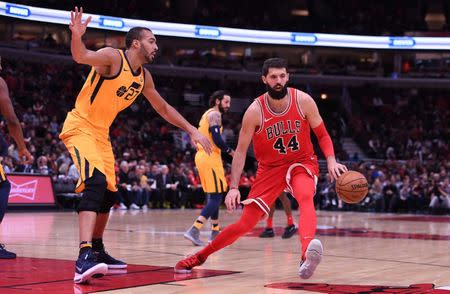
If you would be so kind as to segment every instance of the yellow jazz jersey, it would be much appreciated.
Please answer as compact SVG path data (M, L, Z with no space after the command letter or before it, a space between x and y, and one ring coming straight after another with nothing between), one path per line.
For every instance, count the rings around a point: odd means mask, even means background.
M203 115L200 121L198 130L209 139L212 145L212 154L208 155L198 143L198 151L195 156L195 163L199 173L202 187L205 193L224 193L228 188L225 176L221 156L221 150L213 143L212 136L209 130L208 114L215 109L208 109ZM221 131L222 133L222 126Z
M1 183L7 180L6 174L4 170L2 165L0 163L0 183Z
M206 111L201 118L199 123L199 127L198 129L200 133L201 133L208 138L212 145L213 146L212 151L212 155L218 155L220 158L221 152L220 148L215 145L213 141L212 136L209 130L210 127L208 119L208 115L211 111L215 110L211 108ZM201 145L199 143L198 146L198 152L205 152ZM222 126L220 130L222 133Z
M109 129L114 120L119 112L131 105L144 88L145 74L142 66L134 73L131 67L126 56L122 50L118 50L121 56L121 64L119 72L114 77L103 77L96 72L93 66L76 100L75 108L68 113L61 135L73 129L87 129L92 132L103 137L107 138L109 134Z

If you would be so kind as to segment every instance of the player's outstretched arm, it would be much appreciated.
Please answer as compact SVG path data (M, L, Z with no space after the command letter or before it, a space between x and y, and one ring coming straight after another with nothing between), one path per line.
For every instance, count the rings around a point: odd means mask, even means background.
M31 160L31 155L27 149L24 141L22 128L20 123L15 113L9 96L8 89L6 82L0 77L0 107L1 113L4 117L6 121L10 135L12 136L17 145L20 158L20 160L24 160L27 162Z
M172 124L186 131L190 136L196 147L197 143L201 145L208 154L210 154L212 149L211 144L208 139L203 135L193 126L174 108L170 105L163 99L155 88L153 80L151 75L146 68L145 71L145 86L142 92L146 98L150 103L155 110L167 121Z
M301 105L306 117L318 140L320 148L325 156L327 161L328 171L330 175L332 181L337 179L343 172L347 171L347 166L337 163L335 156L333 144L331 138L328 133L319 112L317 105L313 99L308 94L301 92L301 94L296 97L304 97L301 101Z
M242 125L239 135L238 144L233 156L231 174L230 185L230 189L226 196L225 201L228 210L231 211L238 207L240 200L240 193L238 187L239 182L240 178L245 162L246 154L249 146L252 140L253 135L255 130L260 124L261 119L259 107L257 103L253 102L249 107L245 113L243 118Z
M104 48L97 51L88 50L82 40L82 36L85 34L87 26L91 20L90 16L83 22L82 18L83 14L83 8L78 9L78 7L75 7L74 11L71 11L71 22L69 26L72 33L71 40L71 51L73 59L78 63L83 64L94 66L108 66L112 64L113 60L115 54L117 54L115 49L111 48Z

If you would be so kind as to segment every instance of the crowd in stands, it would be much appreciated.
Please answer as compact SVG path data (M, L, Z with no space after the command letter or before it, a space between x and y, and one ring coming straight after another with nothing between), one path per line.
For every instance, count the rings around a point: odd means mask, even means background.
M440 161L449 159L449 127L450 115L448 97L448 91L410 89L403 91L399 91L383 89L369 89L368 94L358 92L354 93L354 104L359 106L359 110L353 112L351 124L353 135L367 152L369 157L376 158L383 158L392 160L403 159L417 159L421 162L428 160L435 160Z
M393 98L389 101L383 97L367 96L360 99L359 109L345 119L323 101L317 101L334 142L338 159L347 161L351 168L363 172L372 186L369 195L360 206L345 206L337 199L333 186L323 172L317 191L318 208L327 209L354 209L374 211L436 212L448 206L449 196L448 109L444 95L425 97L420 94ZM176 129L160 118L144 99L140 100L120 114L110 131L111 140L116 158L116 171L121 199L114 208L121 209L173 208L190 208L202 206L204 200L193 158L195 152L186 133ZM29 63L13 60L4 60L2 76L8 84L17 114L23 125L24 134L35 160L31 165L20 165L16 148L8 137L5 123L0 124L5 139L0 144L1 161L7 172L28 172L52 175L57 193L72 193L78 179L77 170L58 135L67 112L73 107L75 96L87 75L87 67L76 65ZM190 106L179 98L186 91L206 94L225 86L232 94L244 91L246 97L255 97L263 91L253 83L228 81L196 80L185 78L155 78L157 87L195 126L206 106ZM382 160L369 163L347 155L340 144L340 139L348 129L353 130L352 136L374 157ZM239 130L242 113L229 113L224 118L224 136L226 141L234 143ZM241 178L240 187L245 198L254 178L255 163L249 163ZM226 171L229 177L230 170L228 159Z

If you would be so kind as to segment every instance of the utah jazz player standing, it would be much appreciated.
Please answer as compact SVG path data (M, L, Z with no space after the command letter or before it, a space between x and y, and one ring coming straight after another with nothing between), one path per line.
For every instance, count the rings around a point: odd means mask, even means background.
M83 22L82 17L83 10L76 7L71 13L70 29L72 33L71 48L73 59L78 63L93 66L76 100L75 108L68 113L60 136L70 153L79 171L80 177L76 191L84 191L78 207L80 246L79 257L76 261L74 283L82 283L103 276L109 268L125 268L127 263L114 259L105 252L103 242L103 233L108 220L110 208L116 202L117 194L114 166L115 161L109 137L109 128L119 112L131 105L141 92L157 112L166 120L188 132L194 142L203 146L208 153L212 148L207 138L200 134L196 128L191 125L171 106L161 97L155 88L151 75L142 65L153 61L158 49L155 36L149 28L136 27L129 30L125 40L127 50L123 51L108 47L95 51L88 50L82 41L82 37L91 18Z
M228 189L223 167L223 163L221 157L221 151L225 152L233 156L234 152L231 148L226 145L221 136L222 128L222 114L227 112L230 108L231 98L227 92L220 90L213 93L210 98L209 103L210 108L203 115L199 123L199 130L203 135L207 136L213 145L212 153L208 154L200 146L195 156L195 163L198 170L203 190L207 198L207 203L194 223L188 231L184 235L185 238L190 240L194 245L199 246L205 245L200 238L200 230L207 219L211 218L212 227L209 241L214 240L220 230L218 218L219 214L219 208L224 194Z
M20 160L24 160L27 162L31 159L31 155L27 149L24 140L21 125L14 111L9 94L7 85L4 79L0 77L0 110L2 115L6 121L10 136L13 138L17 145ZM0 165L0 223L1 223L6 211L11 187L1 164ZM6 250L3 244L0 244L0 259L11 259L16 258L16 254ZM2 69L0 63L0 70ZM0 62L1 64L1 57Z

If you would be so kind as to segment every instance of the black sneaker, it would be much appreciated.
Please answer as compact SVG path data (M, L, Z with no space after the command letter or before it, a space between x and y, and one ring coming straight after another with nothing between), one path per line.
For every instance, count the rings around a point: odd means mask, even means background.
M4 244L0 244L0 259L12 259L16 258L16 254L12 252L6 250Z
M76 262L75 266L75 270L74 283L80 284L81 283L87 283L93 278L101 278L106 274L108 270L108 266L104 263L99 263L93 251L89 250L83 254L81 254Z
M111 256L110 256L104 249L97 252L95 252L96 257L98 262L105 263L108 267L110 269L122 269L127 268L127 264L124 262L116 259Z
M263 232L260 233L259 237L262 238L271 238L275 236L273 229L274 228L265 228Z
M290 238L297 232L298 228L294 225L291 225L286 227L282 236L283 239L287 239Z

